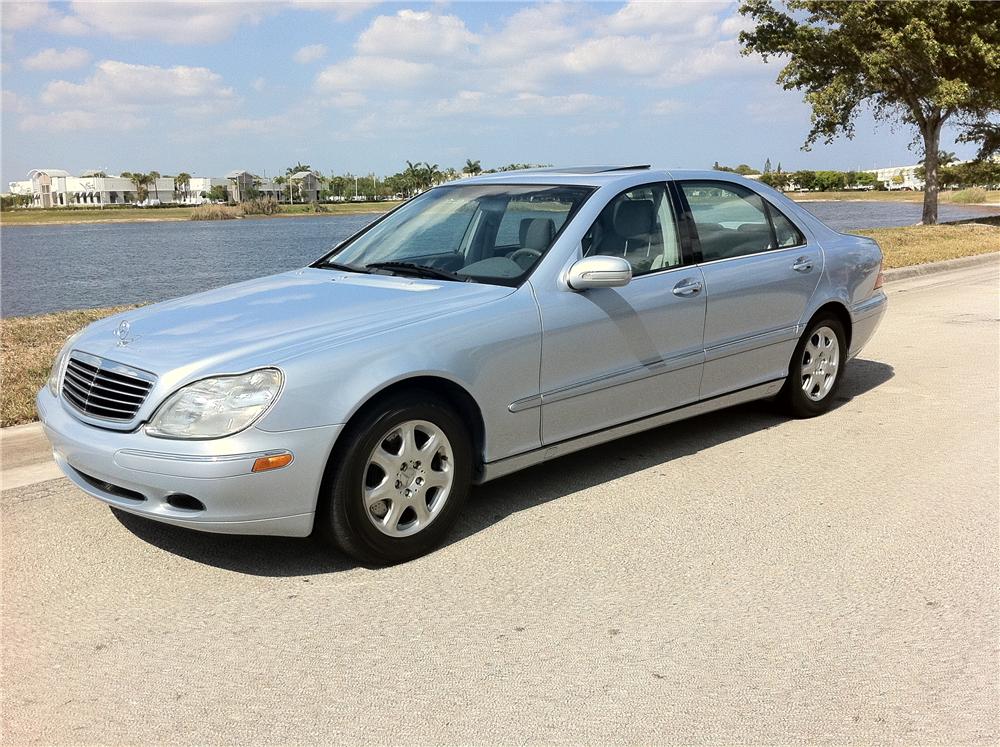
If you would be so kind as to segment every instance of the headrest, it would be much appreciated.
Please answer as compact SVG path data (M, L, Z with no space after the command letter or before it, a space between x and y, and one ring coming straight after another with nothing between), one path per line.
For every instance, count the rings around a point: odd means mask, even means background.
M553 220L549 218L535 218L531 219L522 219L521 228L523 233L521 244L522 248L532 249L538 251L544 251L548 249L555 234L555 225Z
M616 207L614 215L614 230L619 236L630 238L650 233L654 224L654 213L653 200L622 200Z

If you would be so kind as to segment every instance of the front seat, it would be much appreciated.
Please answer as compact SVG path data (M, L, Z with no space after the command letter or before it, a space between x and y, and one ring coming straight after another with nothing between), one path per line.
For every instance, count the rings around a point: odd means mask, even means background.
M653 201L648 199L636 200L620 200L613 210L612 230L604 234L597 250L591 253L627 258L635 266L639 262L651 259L651 234L655 221L655 210Z
M542 252L548 248L555 234L555 222L549 218L523 218L519 226L519 247Z
M529 250L533 252L544 253L551 244L556 232L554 220L548 218L526 218L521 221L519 228L520 237L519 244L519 249L507 255L523 269L527 270L537 261L538 256L530 252L516 253L522 250Z

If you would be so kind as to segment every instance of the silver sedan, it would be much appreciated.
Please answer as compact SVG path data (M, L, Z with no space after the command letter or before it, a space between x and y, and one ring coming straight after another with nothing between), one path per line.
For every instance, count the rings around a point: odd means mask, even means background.
M314 533L366 563L396 563L425 553L441 542L458 516L471 485L619 437L750 400L772 398L796 418L820 415L830 407L849 361L872 336L885 310L879 247L870 239L837 233L776 191L726 172L656 171L644 165L508 172L468 179L429 190L376 221L308 267L141 308L94 323L65 343L37 405L60 467L80 489L122 510L172 524L215 532L304 536Z

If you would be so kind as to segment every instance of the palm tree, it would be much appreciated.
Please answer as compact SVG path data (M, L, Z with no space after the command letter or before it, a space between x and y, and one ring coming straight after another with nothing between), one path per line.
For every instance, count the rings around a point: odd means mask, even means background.
M274 183L280 187L288 183L288 179L286 177L278 175L273 179Z
M130 180L136 188L136 194L137 202L143 202L148 195L148 190L147 186L150 182L150 176L141 172L123 172L121 176Z
M148 180L147 184L148 183L153 184L154 198L159 204L158 191L156 180L160 178L161 174L155 170L149 172L147 176Z
M463 169L463 173L469 174L474 176L482 173L482 169L480 160L467 159L465 166Z
M174 178L175 188L180 194L182 200L186 199L191 179L191 175L186 172L181 172Z
M958 160L956 155L954 152L940 151L938 153L938 158L939 166L946 166L956 162Z

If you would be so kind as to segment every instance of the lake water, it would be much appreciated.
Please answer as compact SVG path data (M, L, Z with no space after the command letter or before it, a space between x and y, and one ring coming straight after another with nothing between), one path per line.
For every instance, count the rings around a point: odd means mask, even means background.
M304 266L377 217L370 214L203 222L192 221L0 227L0 316L12 316L163 300L235 282ZM907 225L920 222L920 203L862 202L816 202L802 204L836 230ZM940 220L955 220L999 213L998 208L940 205Z

